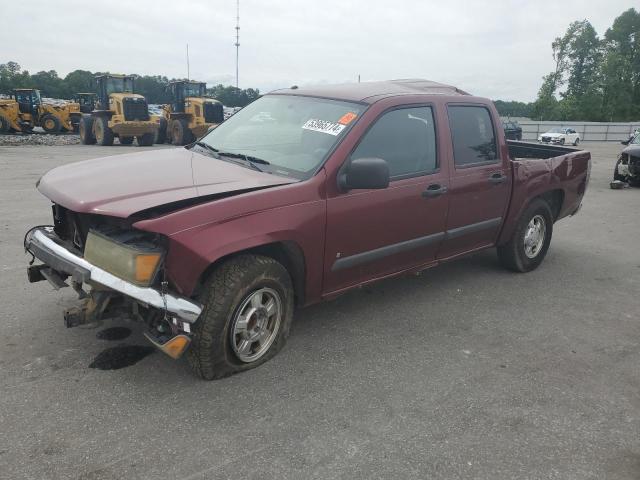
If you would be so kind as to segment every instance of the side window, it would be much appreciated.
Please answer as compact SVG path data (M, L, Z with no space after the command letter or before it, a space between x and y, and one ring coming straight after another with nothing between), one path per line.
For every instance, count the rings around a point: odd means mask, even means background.
M495 134L489 112L485 107L477 106L448 106L449 123L452 137L455 166L465 166L480 163L497 162L497 150Z
M370 157L382 158L388 163L391 177L408 176L431 172L437 168L435 127L432 109L428 107L414 107L395 110L383 114L369 130L351 155L351 159Z

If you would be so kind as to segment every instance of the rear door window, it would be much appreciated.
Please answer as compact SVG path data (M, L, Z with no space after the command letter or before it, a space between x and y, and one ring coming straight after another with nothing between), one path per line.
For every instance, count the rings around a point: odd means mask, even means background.
M497 163L498 159L496 138L490 114L487 108L480 106L448 106L449 123L452 137L455 166L462 167L478 164Z

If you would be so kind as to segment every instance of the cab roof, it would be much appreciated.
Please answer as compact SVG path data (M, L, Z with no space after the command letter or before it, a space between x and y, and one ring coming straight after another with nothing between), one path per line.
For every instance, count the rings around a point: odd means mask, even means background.
M386 81L323 85L299 88L295 86L287 89L276 90L269 93L320 97L365 103L372 103L382 98L403 95L419 94L438 95L470 95L470 94L453 86L422 79L400 79Z

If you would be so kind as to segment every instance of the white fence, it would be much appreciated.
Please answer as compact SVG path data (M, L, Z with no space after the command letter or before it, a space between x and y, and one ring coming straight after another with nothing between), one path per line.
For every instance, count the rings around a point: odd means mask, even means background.
M576 130L580 135L580 141L616 141L627 140L631 134L636 128L640 128L640 122L621 123L579 122L541 121L522 120L518 121L523 131L523 140L537 140L539 135L546 132L550 129L556 127L567 127Z

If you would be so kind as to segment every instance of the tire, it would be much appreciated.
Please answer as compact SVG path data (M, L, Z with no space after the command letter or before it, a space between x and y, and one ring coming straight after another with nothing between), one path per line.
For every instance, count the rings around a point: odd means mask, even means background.
M497 247L498 256L503 266L508 269L517 272L528 272L533 270L541 264L545 257L551 241L553 229L553 215L549 203L539 198L533 200L523 212L509 241L504 245ZM544 232L539 235L540 239L536 248L526 247L525 242L529 228L538 222L542 222ZM531 235L530 239L535 241L535 235Z
M123 145L130 145L133 143L134 139L134 137L132 136L120 136L119 139L120 144Z
M573 144L574 146L578 146L580 141L579 137L578 136Z
M156 131L154 143L158 144L162 144L166 143L167 133L167 122L165 118L160 118L159 127L157 131Z
M613 180L615 181L617 180L621 181L626 182L627 180L626 176L618 174L618 167L621 163L621 159L619 158L616 163L614 170Z
M155 132L149 132L151 133L146 133L140 136L136 136L138 146L152 146L154 142L155 136Z
M628 177L627 182L631 187L640 187L640 178Z
M41 126L46 133L51 134L59 133L61 130L61 123L59 119L55 116L51 114L45 114L42 118L40 122Z
M560 145L565 145L565 138L562 138L560 142Z
M246 254L230 259L215 270L207 281L200 299L204 306L201 316L195 326L192 344L187 353L188 362L196 375L207 380L218 379L256 367L267 361L278 353L286 343L293 317L294 297L291 279L286 269L274 259L268 257ZM253 308L253 299L257 296L265 300L265 305L269 305L272 300L279 310L273 317L261 317L274 327L263 351L258 341L250 342L237 332L241 313ZM247 322L259 323L259 313L252 313ZM252 359L242 358L241 351L258 357ZM249 342L249 349L243 349L243 342ZM279 320L275 327L276 315Z
M104 146L109 146L113 145L114 141L114 135L112 130L108 126L108 118L100 116L96 118L94 124L94 132L97 144Z
M93 130L93 126L94 120L92 116L87 115L81 117L79 125L79 133L81 144L86 145L91 145L96 143L96 139Z
M9 120L4 117L5 116L0 115L0 133L7 134L5 133L10 133L11 129Z
M171 140L174 145L185 145L194 141L193 136L191 132L188 127L188 121L185 119L179 119L171 121Z

